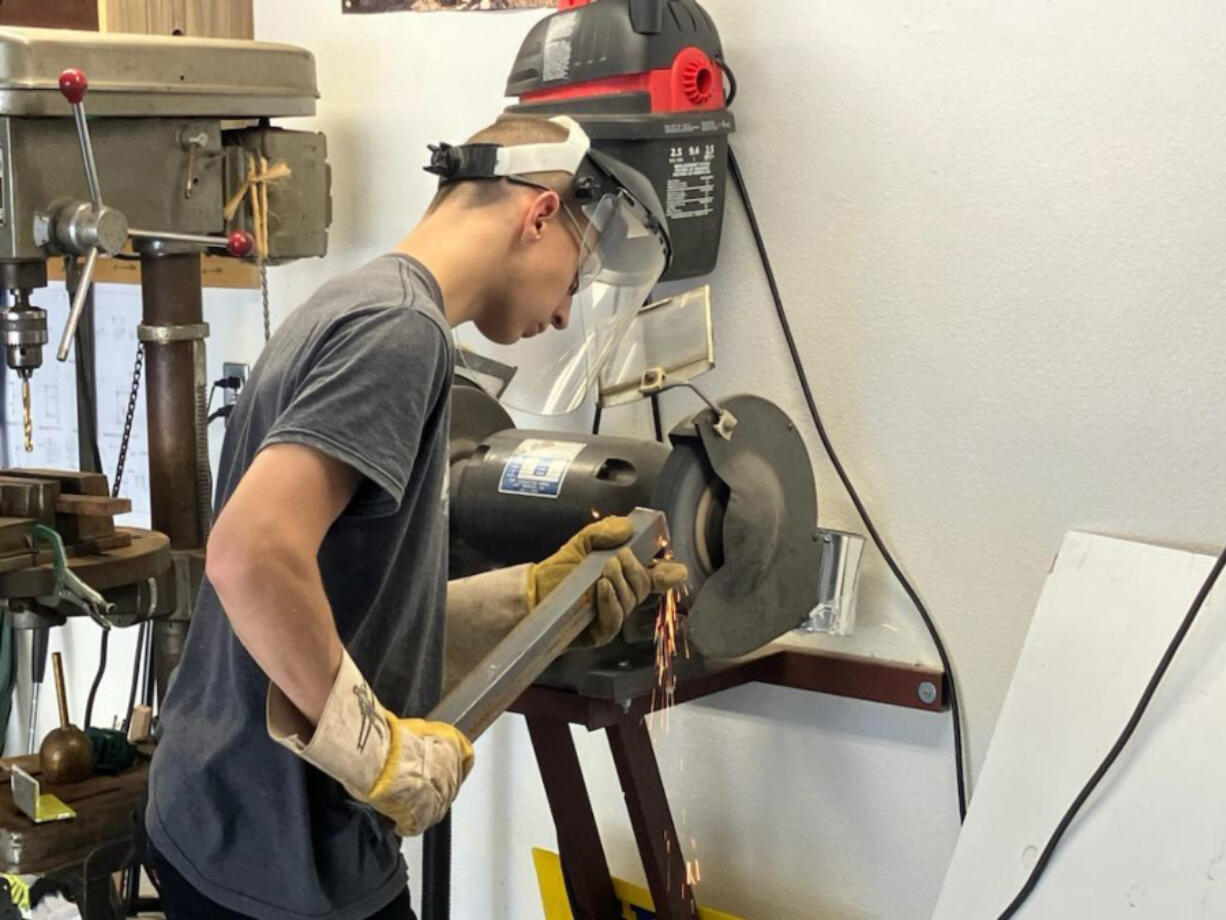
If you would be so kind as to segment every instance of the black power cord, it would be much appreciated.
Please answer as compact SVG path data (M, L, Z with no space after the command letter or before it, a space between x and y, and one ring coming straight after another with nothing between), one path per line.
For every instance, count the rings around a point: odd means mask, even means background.
M136 703L138 686L140 682L141 669L145 656L144 649L151 623L147 621L140 624L138 628L138 635L134 658L129 697L125 714L122 724L123 731L126 733L131 724L131 719Z
M839 478L887 565L919 613L936 648L946 675L947 691L953 723L958 804L960 819L965 821L967 801L962 732L962 720L953 668L944 644L929 612L889 551L842 464L829 437L808 381L806 372L793 335L767 249L739 163L733 150L729 148L728 160L730 173L744 207L769 286L779 320L801 388L821 442Z
M215 421L219 418L228 418L232 413L235 404L225 405L214 411L207 416L207 424L211 425Z
M226 376L214 381L211 386L206 406L206 413L210 411L213 400L218 388L232 391L237 394L241 389L243 384L242 378L237 376Z
M110 630L102 629L99 652L99 664L89 692L84 718L84 728L92 728L92 718L96 696L107 666Z
M653 427L656 441L662 444L667 443L664 433L660 400L660 393L652 393L650 399L653 422Z
M1136 730L1180 647L1198 616L1209 594L1213 589L1226 565L1226 550L1223 551L1198 592L1182 622L1167 648L1127 723L1113 746L1068 809L1054 831L1021 890L1000 916L999 920L1012 918L1032 893L1047 867L1056 848L1082 807L1114 764Z
M718 59L718 63L721 69L727 77L729 85L726 91L725 107L731 107L738 93L738 84L735 75L728 64L723 59Z

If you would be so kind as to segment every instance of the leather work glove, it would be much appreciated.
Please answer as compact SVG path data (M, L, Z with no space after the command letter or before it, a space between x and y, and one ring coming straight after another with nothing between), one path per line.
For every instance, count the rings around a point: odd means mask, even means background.
M651 595L664 593L685 583L688 576L686 565L677 562L659 561L645 567L626 546L607 562L594 591L595 621L577 644L598 646L608 643L620 632L625 618ZM633 526L628 518L615 516L603 519L584 528L551 557L529 568L527 602L529 611L537 606L593 551L613 549L628 543L633 535Z
M347 651L318 724L314 727L275 685L270 685L266 714L269 737L341 783L353 798L372 807L395 822L397 832L406 837L418 836L445 816L473 765L473 749L466 736L449 724L397 717L380 704Z
M452 581L448 584L444 682L444 695L485 658L591 551L622 546L631 538L634 529L627 518L610 517L589 526L543 563L501 569ZM629 613L651 593L661 593L684 584L689 576L683 563L659 562L645 568L628 548L610 561L592 596L595 617L592 627L574 644L580 647L603 644L615 637Z

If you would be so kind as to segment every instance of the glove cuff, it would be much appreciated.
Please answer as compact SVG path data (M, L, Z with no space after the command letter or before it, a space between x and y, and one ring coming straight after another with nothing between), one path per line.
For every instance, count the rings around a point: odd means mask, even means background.
M375 784L387 760L391 744L391 728L386 711L347 652L343 652L341 665L318 724L312 728L309 721L275 684L270 683L266 706L266 723L270 738L341 783L355 797L365 797Z
M538 604L540 600L538 596L537 579L536 581L538 564L533 563L525 566L526 573L523 594L527 612L531 612Z

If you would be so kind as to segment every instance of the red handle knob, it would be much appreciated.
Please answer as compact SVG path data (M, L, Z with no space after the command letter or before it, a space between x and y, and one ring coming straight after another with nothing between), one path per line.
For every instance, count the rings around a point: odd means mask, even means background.
M242 230L236 230L229 233L227 249L228 254L237 258L244 258L255 250L255 239L249 232Z
M77 68L68 68L62 72L59 78L59 88L62 94L72 106L80 104L83 100L89 85L87 76L83 71Z

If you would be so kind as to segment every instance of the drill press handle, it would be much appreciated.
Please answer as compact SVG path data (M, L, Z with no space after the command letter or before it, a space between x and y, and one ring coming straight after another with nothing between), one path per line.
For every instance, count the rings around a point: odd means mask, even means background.
M69 253L86 256L86 262L73 296L72 305L57 353L58 360L66 361L92 284L98 258L102 254L113 255L121 250L129 239L171 242L225 250L232 257L243 258L255 249L255 240L247 231L237 230L222 236L131 229L122 213L104 205L84 102L89 84L87 75L80 68L67 68L59 76L59 88L73 112L91 204L83 207L75 202L59 210L53 235L55 242Z
M72 108L81 149L86 177L92 204L96 210L100 210L103 206L95 159L84 107L84 99L89 85L87 75L79 68L68 68L59 76L59 85L60 91Z
M61 73L59 80L60 91L72 108L94 215L100 221L104 209L91 137L88 127L84 105L84 98L88 88L88 79L85 73L77 68L69 68ZM57 353L58 360L67 361L71 342L82 313L92 282L99 254L99 243L87 247L85 267L78 281L69 316Z

